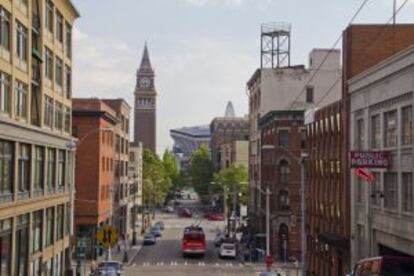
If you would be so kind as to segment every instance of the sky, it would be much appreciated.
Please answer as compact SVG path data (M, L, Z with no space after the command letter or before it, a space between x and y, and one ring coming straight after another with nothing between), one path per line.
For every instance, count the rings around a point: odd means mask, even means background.
M246 83L260 64L260 24L271 22L287 22L292 25L291 44L291 64L307 64L308 54L314 48L330 48L345 28L363 0L181 0L71 0L82 16L75 22L74 35L74 64L73 75L74 97L124 98L131 107L131 118L133 118L133 93L136 82L136 71L140 62L145 41L147 41L152 64L156 74L155 84L158 92L157 121L157 152L161 153L168 148L172 148L173 142L169 135L169 130L186 126L203 125L209 124L214 117L223 116L227 102L232 100L237 116L244 116L248 111L247 104ZM369 0L354 23L386 23L392 14L393 0ZM397 16L397 23L407 23L414 19L414 0L410 0ZM397 0L400 5L405 0ZM133 125L131 121L131 134Z

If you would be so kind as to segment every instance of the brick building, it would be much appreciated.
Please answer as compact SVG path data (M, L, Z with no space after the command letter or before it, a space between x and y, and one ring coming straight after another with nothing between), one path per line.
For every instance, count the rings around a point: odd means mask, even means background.
M119 233L125 237L132 235L130 225L131 216L130 212L133 199L131 194L129 192L129 188L131 181L128 176L129 148L129 121L131 108L125 100L121 99L103 99L103 101L115 111L117 120L119 121L115 128L115 158L114 162L115 174L115 183L114 192L115 196L114 203L114 210L113 225L117 228Z
M350 199L349 186L345 179L345 175L347 171L347 134L345 122L348 115L343 101L338 101L320 109L314 113L308 113L306 129L307 133L307 148L308 156L306 171L306 230L307 234L306 245L306 253L307 271L313 275L342 275L348 271L350 266L350 252L349 248L350 230Z
M356 225L356 218L350 210L354 208L351 204L351 171L348 161L350 146L350 108L349 85L350 79L381 62L402 50L412 45L414 41L414 25L410 24L394 25L351 25L343 32L343 48L342 99L317 111L312 122L307 126L308 148L310 158L307 165L308 169L307 176L307 251L308 271L317 275L343 275L344 272L349 271L357 259L355 255L356 237ZM337 185L331 185L333 181Z
M96 246L94 237L99 227L103 225L111 222L113 214L113 196L115 176L114 171L116 157L115 154L115 127L119 122L113 109L101 100L97 99L73 99L73 135L78 138L76 165L76 187L75 210L75 226L77 245L77 256L89 259L96 257L95 245Z
M301 213L301 206L300 183L301 179L300 170L300 161L301 153L304 149L305 144L304 111L271 111L262 117L259 122L259 126L261 130L261 139L263 148L261 154L262 158L261 163L261 172L262 186L263 190L269 189L271 193L270 199L271 235L271 253L275 260L286 261L300 260L301 252L301 233L300 229ZM260 212L258 220L262 222L261 225L265 225L265 196L262 194L261 204L259 208ZM265 229L260 229L264 233Z
M226 108L225 117L218 117L214 118L210 124L210 132L211 134L210 145L214 170L217 171L221 170L222 159L220 150L220 146L223 144L238 140L241 141L248 141L249 133L249 122L247 117L237 117L235 116L233 107L231 102L229 102Z
M25 1L11 1L1 0L0 5L1 29L0 66L0 221L1 275L63 275L71 265L70 236L72 235L73 177L73 158L71 130L72 88L72 36L73 24L80 15L70 0L43 1L39 0Z

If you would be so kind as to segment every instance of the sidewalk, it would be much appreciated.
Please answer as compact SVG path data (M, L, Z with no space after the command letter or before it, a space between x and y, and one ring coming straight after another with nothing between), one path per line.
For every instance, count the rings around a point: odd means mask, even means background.
M114 246L111 250L111 261L118 261L122 263L126 266L130 266L142 248L142 241L140 238L138 241L138 245L133 246L131 240L127 241L126 251L128 258L128 262L123 263L125 250L124 242L120 242L120 250L118 250L118 246ZM82 261L81 266L82 276L90 275L91 269L92 261L88 260L89 261ZM102 261L106 261L106 252L101 256L97 258L96 264ZM76 272L76 267L77 265L76 260L72 260L72 266Z
M292 263L274 262L272 266L272 271L277 272L275 273L280 273L281 276L300 276L301 274L301 269L296 264ZM257 272L264 271L265 271L266 267L267 266L263 263L255 262L244 262L244 265L251 268Z

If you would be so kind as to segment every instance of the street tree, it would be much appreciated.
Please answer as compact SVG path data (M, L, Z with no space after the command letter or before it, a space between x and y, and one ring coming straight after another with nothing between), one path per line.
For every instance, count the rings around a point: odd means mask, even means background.
M231 196L230 195L234 192L238 198L238 202L243 205L247 205L248 201L248 187L247 183L248 179L248 171L246 167L242 165L233 165L228 168L222 170L214 175L214 181L217 185L212 186L212 194L218 194L222 197L224 189L228 190L229 195L228 200L230 201Z
M202 198L209 193L209 189L210 183L213 178L213 164L211 159L211 155L207 146L203 144L199 149L193 152L190 158L190 163L189 174L191 181L191 183L195 190Z

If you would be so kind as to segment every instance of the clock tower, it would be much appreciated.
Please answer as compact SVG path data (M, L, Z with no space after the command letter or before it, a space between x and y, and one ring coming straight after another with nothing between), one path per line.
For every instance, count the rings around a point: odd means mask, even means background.
M151 65L147 45L145 44L141 63L136 75L137 79L134 93L135 97L134 110L134 142L142 142L144 148L149 149L156 152L156 98L157 94L154 81L155 75Z

